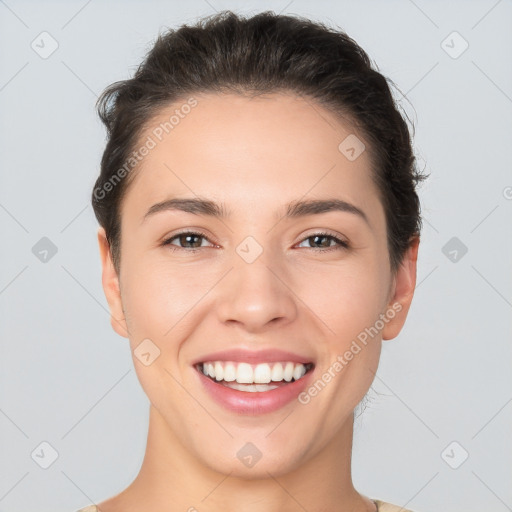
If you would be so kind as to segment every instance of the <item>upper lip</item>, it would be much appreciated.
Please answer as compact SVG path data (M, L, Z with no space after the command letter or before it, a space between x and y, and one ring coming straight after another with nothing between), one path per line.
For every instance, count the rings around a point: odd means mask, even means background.
M230 349L213 353L206 354L195 360L191 365L196 365L200 363L211 361L222 361L245 362L255 364L269 362L290 362L306 364L313 363L313 358L308 356L301 355L296 353L272 348L255 351L240 349Z

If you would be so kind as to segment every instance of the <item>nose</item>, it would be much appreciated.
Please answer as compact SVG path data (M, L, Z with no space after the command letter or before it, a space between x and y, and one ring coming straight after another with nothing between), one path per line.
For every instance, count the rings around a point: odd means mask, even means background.
M278 265L271 263L264 253L255 261L250 264L235 256L232 269L219 285L216 307L219 320L224 323L238 325L248 332L261 332L270 326L285 325L293 321L297 315L297 299L283 271L279 269Z

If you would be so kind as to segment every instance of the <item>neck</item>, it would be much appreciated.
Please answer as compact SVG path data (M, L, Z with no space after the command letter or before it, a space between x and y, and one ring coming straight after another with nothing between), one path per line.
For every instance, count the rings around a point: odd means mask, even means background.
M139 474L129 487L119 495L99 505L100 512L142 510L157 512L176 510L192 512L232 512L242 510L246 512L289 512L301 509L310 512L329 511L346 512L363 512L376 511L372 501L361 495L354 489L351 477L351 457L353 434L353 414L348 417L331 444L327 445L318 453L299 466L279 477L267 472L264 478L248 479L220 473L206 466L189 452L171 430L155 408L151 406L146 452Z

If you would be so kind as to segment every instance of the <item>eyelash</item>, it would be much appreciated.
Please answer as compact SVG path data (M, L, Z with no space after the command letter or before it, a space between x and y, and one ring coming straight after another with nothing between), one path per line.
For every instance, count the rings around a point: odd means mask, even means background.
M333 234L326 232L316 232L301 240L301 243L311 238L318 237L326 237L340 244L337 246L325 248L313 248L315 247L308 248L314 251L329 252L334 250L347 249L350 247L348 243ZM173 251L184 250L184 251L196 253L205 247L191 248L180 247L170 243L174 240L184 235L191 235L203 238L212 243L204 233L192 231L185 231L180 233L176 234L162 242L161 246L168 246Z

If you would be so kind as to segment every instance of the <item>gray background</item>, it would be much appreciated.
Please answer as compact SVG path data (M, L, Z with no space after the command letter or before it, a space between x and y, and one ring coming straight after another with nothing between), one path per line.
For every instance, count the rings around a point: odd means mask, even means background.
M268 9L304 15L342 28L358 41L415 107L396 94L416 123L415 149L432 177L420 188L424 221L416 294L407 324L397 339L384 342L381 363L364 413L357 418L353 460L354 482L359 492L422 512L482 512L512 510L511 426L512 422L511 330L512 180L511 170L512 100L512 4L511 0L453 1L285 1L243 2L212 0L129 2L33 2L0 0L0 158L2 186L0 190L1 264L0 282L1 334L0 442L1 446L0 511L68 512L121 491L136 477L145 449L148 403L135 377L127 341L111 331L107 305L102 289L95 220L88 198L97 174L105 135L93 108L96 96L112 81L129 78L161 28L194 21L196 17L227 8L248 14ZM45 31L60 45L47 59L40 55L54 44ZM52 251L46 236L58 250Z

